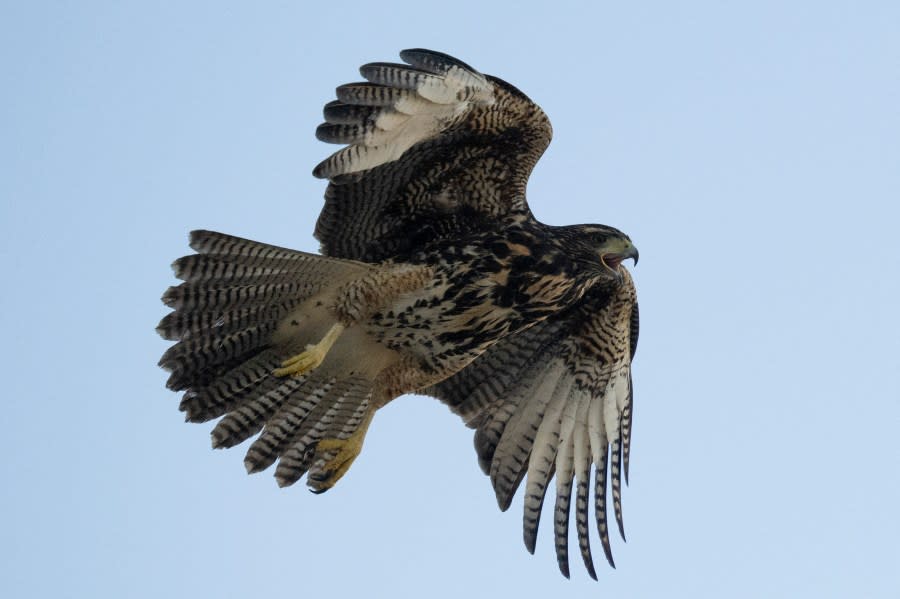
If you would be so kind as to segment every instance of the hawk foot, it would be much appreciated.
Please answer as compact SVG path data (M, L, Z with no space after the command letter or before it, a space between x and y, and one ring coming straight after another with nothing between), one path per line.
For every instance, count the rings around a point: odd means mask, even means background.
M333 487L337 482L349 469L355 459L361 452L367 430L372 418L371 412L365 416L358 429L345 439L329 438L320 440L316 446L317 455L325 457L331 456L324 463L316 464L308 475L308 485L314 493L322 493Z
M273 374L280 377L289 376L299 377L317 368L324 360L333 345L344 329L343 324L337 323L332 326L326 334L318 343L307 345L306 350L283 361L280 368L274 369Z

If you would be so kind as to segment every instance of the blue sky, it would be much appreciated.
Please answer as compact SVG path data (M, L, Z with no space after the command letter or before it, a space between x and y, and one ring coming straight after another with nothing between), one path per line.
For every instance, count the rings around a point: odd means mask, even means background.
M655 597L896 597L900 589L900 442L900 241L900 35L900 5L895 2L557 2L518 6L462 1L446 4L374 3L3 3L0 13L0 253L5 280L0 298L0 365L4 382L4 433L0 440L0 594L7 597L224 597L350 595L406 597L558 596ZM167 345L153 330L165 310L158 297L173 281L168 264L186 251L187 230L209 228L306 250L317 249L311 233L325 187L309 171L331 150L312 136L335 86L355 79L361 63L395 59L406 46L439 49L515 84L546 110L556 133L528 188L536 216L550 223L604 222L628 232L642 253L635 275L641 303L642 335L635 365L636 400L631 480L623 501L628 544L614 540L615 571L598 562L600 582L591 582L574 556L571 582L558 575L546 520L535 557L521 543L521 496L502 514L476 461L469 431L437 401L409 395L378 412L361 459L333 491L316 497L301 486L281 491L268 474L245 476L241 451L210 451L207 425L185 425L156 361Z

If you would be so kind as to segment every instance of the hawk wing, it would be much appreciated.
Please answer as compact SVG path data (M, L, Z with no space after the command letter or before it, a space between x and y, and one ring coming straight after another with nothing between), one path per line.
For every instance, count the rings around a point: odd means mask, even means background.
M632 409L631 363L638 339L638 308L632 278L623 270L623 284L614 289L591 289L578 306L496 343L466 368L424 392L445 402L476 429L475 444L481 468L490 476L501 509L506 511L520 483L527 476L524 504L524 543L533 554L544 495L551 479L556 473L556 496L554 526L557 558L561 572L568 577L568 527L573 478L576 492L575 520L580 549L589 574L596 579L588 536L588 498L591 463L595 470L595 515L605 555L614 568L609 541L607 519L607 479L611 480L611 493L617 525L624 539L621 505L621 474L628 478Z
M315 167L313 175L330 180L315 231L325 255L371 262L403 258L408 252L442 239L456 239L478 231L506 229L512 223L533 218L524 196L529 175L553 136L549 120L540 108L515 87L444 54L418 49L399 54L407 64L370 63L359 69L366 81L337 87L337 100L326 105L317 137L326 142L348 144ZM612 565L607 526L606 491L609 468L616 519L621 531L621 471L627 476L631 415L631 359L637 339L637 306L631 277L626 273L621 287L591 290L578 305L517 334L502 339L459 373L423 392L441 399L477 430L475 440L481 467L490 475L501 509L506 509L526 473L525 544L533 553L543 498L550 479L556 474L557 494L554 526L559 567L568 576L567 533L573 478L576 490L576 524L580 548L590 574L596 579L588 539L588 487L592 462L595 466L595 513L606 557Z
M533 218L525 200L525 188L531 171L553 136L550 124L542 110L516 88L494 77L485 76L459 60L437 52L418 49L400 52L406 64L370 63L359 69L366 82L343 85L336 89L338 99L324 106L325 122L316 130L319 140L347 145L314 168L314 176L331 179L315 232L325 255L374 262L402 256L409 250L442 239L490 229L501 230L516 220Z

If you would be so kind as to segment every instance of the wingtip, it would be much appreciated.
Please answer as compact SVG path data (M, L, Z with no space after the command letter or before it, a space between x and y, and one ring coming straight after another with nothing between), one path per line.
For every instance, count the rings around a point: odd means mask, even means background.
M593 558L589 546L585 546L587 547L582 547L582 556L585 567L589 575L593 580L597 581L597 576L595 567L593 562Z
M536 530L532 531L527 529L524 532L523 539L526 550L531 554L534 555L536 547Z
M312 171L313 177L320 179L328 179L328 173L326 172L328 159L326 159L318 164Z
M474 73L478 73L478 71L458 58L442 52L421 48L404 49L400 53L400 57L404 62L417 67L422 67L434 69L435 67L439 68L441 72L446 72L446 70L453 66L460 67Z
M585 535L582 540L582 531L587 533L586 529L579 529L579 544L580 546L582 559L586 570L588 574L593 580L597 581L597 575L592 554L589 543L587 540L587 535ZM585 544L581 542L585 540Z
M513 492L509 492L502 489L495 485L495 495L499 508L501 512L506 512L511 505L514 494L517 487L512 489Z
M601 532L601 539L603 546L604 554L608 563L611 568L616 569L616 565L613 556L609 542L608 536L603 536Z
M619 519L617 519L618 530L623 542L627 542L626 536L625 535L623 522Z

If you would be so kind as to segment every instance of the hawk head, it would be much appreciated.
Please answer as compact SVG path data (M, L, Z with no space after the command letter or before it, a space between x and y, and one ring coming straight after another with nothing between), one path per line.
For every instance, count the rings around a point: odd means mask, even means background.
M627 235L617 229L609 226L596 224L584 224L559 227L561 233L560 237L565 245L565 249L570 256L584 266L593 274L621 283L622 275L619 267L623 261L630 258L637 264L639 256L638 250Z

